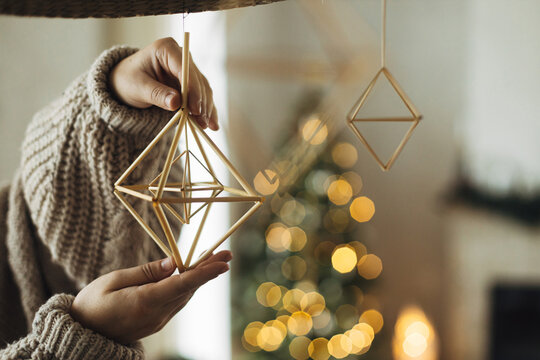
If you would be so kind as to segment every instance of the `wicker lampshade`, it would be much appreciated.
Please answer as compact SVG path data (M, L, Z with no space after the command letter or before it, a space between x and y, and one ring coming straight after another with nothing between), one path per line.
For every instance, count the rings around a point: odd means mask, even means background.
M180 13L187 13L222 10L271 3L283 0L0 0L0 14L24 16L75 18L113 18Z

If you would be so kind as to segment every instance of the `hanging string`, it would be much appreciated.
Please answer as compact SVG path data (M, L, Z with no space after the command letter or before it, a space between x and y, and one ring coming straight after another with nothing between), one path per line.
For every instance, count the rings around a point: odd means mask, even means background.
M382 0L382 21L381 42L381 67L386 67L386 8L387 0Z

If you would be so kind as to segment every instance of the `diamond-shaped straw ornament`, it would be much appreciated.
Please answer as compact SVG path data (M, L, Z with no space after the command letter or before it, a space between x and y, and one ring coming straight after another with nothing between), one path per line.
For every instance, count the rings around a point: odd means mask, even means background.
M351 110L347 118L348 124L354 133L366 147L383 171L388 171L394 163L409 139L422 117L395 79L386 67L386 6L387 0L382 0L382 21L381 44L381 67ZM406 133L388 161L384 162L380 158L355 124L360 122L411 122L411 126ZM381 75L387 79L410 113L412 117L392 117L370 118L361 118L357 117L359 112L365 104L368 97Z
M422 116L415 107L387 68L383 67L377 73L365 90L353 108L348 116L348 123L354 133L366 147L383 171L389 170L395 161L412 134L422 117ZM356 124L362 122L411 122L411 125L399 144L396 148L391 156L386 162L381 159L369 143ZM411 116L399 117L362 118L357 116L360 111L364 106L369 95L372 91L375 85L381 76L386 77L393 89L398 95L406 107Z
M185 107L187 100L189 57L189 33L185 32L184 39L182 73L182 90L183 106L115 183L114 193L131 214L167 256L172 256L180 272L195 267L207 258L262 205L264 198L257 194L210 138L191 117ZM253 202L251 208L230 227L228 231L203 253L199 259L192 263L192 258L211 208L212 204L219 202ZM166 158L163 170L148 184L124 185L125 180L135 170L156 144L176 126L175 133ZM169 222L163 209L169 211L173 218L183 224L189 224L193 216L202 211L204 212L184 263L181 256ZM127 200L124 193L151 203L156 216L166 238L165 243ZM203 141L221 161L240 185L242 189L225 186L217 179L203 145ZM191 166L197 163L210 177L210 181L191 182ZM172 166L179 162L183 163L184 170L181 182L167 182ZM195 144L202 156L201 160L188 148L188 132L195 140ZM181 135L185 135L185 150L176 156ZM181 205L181 209L174 209L174 204ZM197 196L211 192L209 196ZM228 193L227 196L219 196L223 193Z

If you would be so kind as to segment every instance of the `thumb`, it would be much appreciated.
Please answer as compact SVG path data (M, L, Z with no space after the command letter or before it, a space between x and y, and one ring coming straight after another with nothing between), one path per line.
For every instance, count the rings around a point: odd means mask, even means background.
M143 88L140 94L141 97L140 102L141 102L157 106L163 109L172 111L177 109L180 107L181 99L178 91L148 76L143 81L142 86Z
M118 270L112 273L112 279L109 288L116 290L132 286L136 286L159 281L170 276L175 271L175 265L171 257L148 263L138 266L126 269Z

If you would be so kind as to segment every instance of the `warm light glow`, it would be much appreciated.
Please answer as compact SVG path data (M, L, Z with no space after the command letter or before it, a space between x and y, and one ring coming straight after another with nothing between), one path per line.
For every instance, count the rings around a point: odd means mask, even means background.
M266 322L259 332L257 336L257 345L262 349L266 351L273 351L279 348L285 337L287 333L287 330L284 324L279 321L275 320L271 320Z
M350 184L344 179L337 179L332 182L329 186L327 190L327 194L330 201L337 205L342 205L347 204L350 200L353 194L352 188Z
M330 265L331 263L331 256L333 251L335 247L335 244L329 241L323 241L317 245L314 251L314 255L317 261L322 264L325 265Z
M257 337L261 329L264 325L262 322L256 321L247 325L244 331L244 338L246 342L250 345L254 347L258 347L257 341Z
M298 256L291 256L284 260L281 267L282 273L287 280L296 281L301 280L306 273L307 267L306 263L304 259Z
M339 143L334 146L332 150L332 158L335 163L339 166L343 168L349 168L353 166L356 162L358 158L357 150L353 145L349 143L343 142L344 143Z
M291 235L287 227L280 223L274 223L269 226L266 232L266 241L269 248L275 252L283 252L287 250L290 245L292 240Z
M288 321L287 327L291 333L298 336L305 335L310 331L313 326L313 321L311 317L308 313L302 311L298 311L293 313L290 317Z
M383 318L380 312L374 309L373 309L365 311L361 316L359 320L365 322L370 325L373 329L375 333L378 333L382 328L384 324Z
M302 134L304 141L309 142L313 145L318 145L322 143L326 140L328 133L327 126L321 123L320 119L313 117L307 121L304 125L302 129Z
M280 301L282 293L280 287L275 284L271 282L266 282L261 284L258 288L256 292L257 301L262 305L266 307L272 307L276 305Z
M283 297L283 303L284 309L288 311L289 313L293 313L302 310L301 305L302 298L303 298L305 294L302 290L298 289L295 288L288 291L287 291Z
M438 353L438 344L436 335L433 327L422 310L417 307L408 307L401 312L396 323L394 337L392 343L393 352L395 360L436 360Z
M313 317L320 315L324 310L326 305L324 297L320 294L316 292L309 292L304 295L300 303L302 310L304 311Z
M360 322L353 327L353 329L360 331L367 336L368 342L370 343L374 340L375 334L375 332L372 326L364 322Z
M350 206L350 213L353 218L357 221L361 223L369 221L373 216L375 212L375 207L373 201L367 197L363 196L354 199Z
M308 348L311 341L310 339L304 336L300 336L293 339L289 346L289 351L291 356L296 360L305 360L309 359L309 355Z
M279 179L276 173L270 169L266 169L258 172L254 179L254 184L255 188L260 194L265 195L270 195L274 193L278 188L280 184Z
M351 349L350 353L353 354L357 354L363 350L369 344L369 340L366 334L363 332L359 330L353 328L353 329L346 331L345 334L351 341Z
M335 270L341 273L347 273L351 271L356 267L357 261L356 252L354 248L348 245L344 245L336 247L332 255L331 261L333 266Z
M362 189L363 185L363 182L361 176L357 174L358 173L351 171L349 171L342 174L342 177L349 182L353 190L353 194L355 195L359 193Z
M332 337L328 343L328 350L331 355L338 359L344 358L350 354L352 349L352 342L349 337L342 334L337 334Z
M297 252L302 250L306 244L307 242L307 236L306 234L301 228L297 227L290 227L289 230L291 238L291 241L288 248L291 252Z
M311 358L315 360L325 360L329 359L330 355L328 351L328 340L324 338L317 338L312 341L308 347L308 352Z
M374 279L378 277L381 273L383 269L382 263L381 259L377 256L373 254L365 255L358 261L357 268L359 275L363 277L368 280Z
M407 336L402 346L404 351L408 356L413 357L418 357L426 351L427 347L427 341L425 337L418 333L414 333L408 336Z

